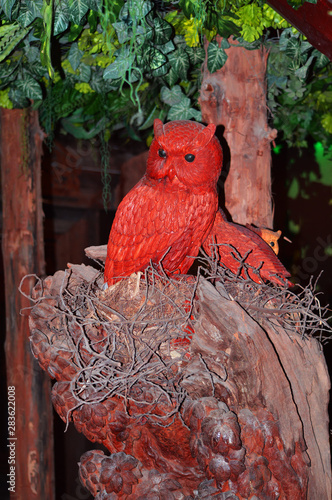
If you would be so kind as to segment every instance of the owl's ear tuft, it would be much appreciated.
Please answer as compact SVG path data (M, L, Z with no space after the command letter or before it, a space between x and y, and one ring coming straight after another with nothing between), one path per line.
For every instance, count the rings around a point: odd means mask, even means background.
M154 131L154 135L157 140L164 135L164 128L163 122L159 119L158 118L154 120L154 126L153 124Z
M211 123L199 132L192 142L192 145L195 147L202 148L208 145L215 133L216 127L217 126Z

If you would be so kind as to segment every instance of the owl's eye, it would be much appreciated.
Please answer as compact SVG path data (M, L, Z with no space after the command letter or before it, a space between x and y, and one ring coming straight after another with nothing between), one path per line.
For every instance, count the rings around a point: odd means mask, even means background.
M195 155L191 154L186 154L185 156L185 160L188 162L193 162L195 159Z
M275 245L275 244L272 240L270 243L271 248L272 247L276 246Z
M158 155L162 158L166 158L167 155L165 150L161 149L158 150Z

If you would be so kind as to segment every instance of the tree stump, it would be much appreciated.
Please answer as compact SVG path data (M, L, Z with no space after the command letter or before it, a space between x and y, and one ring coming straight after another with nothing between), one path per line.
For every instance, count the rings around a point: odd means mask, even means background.
M230 38L230 47L225 50L228 57L224 66L212 74L207 70L207 56L203 68L203 76L200 94L200 102L203 121L217 125L223 125L225 129L224 135L230 150L230 166L225 183L225 204L234 221L244 225L248 223L258 226L273 227L273 213L271 199L271 155L270 142L276 138L277 130L269 128L267 121L266 90L266 66L268 53L264 46L256 50L248 50L238 45L238 42Z
M199 500L204 499L248 499L329 500L332 496L327 405L330 383L323 354L318 341L311 335L320 330L331 332L311 290L307 288L298 296L286 289L244 280L210 263L214 271L197 277L182 276L175 280L160 274L151 266L144 275L133 275L104 291L102 273L89 266L74 266L36 283L32 299L35 303L30 318L32 350L40 365L56 381L52 393L53 406L67 425L71 422L92 441L104 444L111 455L96 449L82 455L79 470L81 481L97 500L128 499L132 500L167 499Z

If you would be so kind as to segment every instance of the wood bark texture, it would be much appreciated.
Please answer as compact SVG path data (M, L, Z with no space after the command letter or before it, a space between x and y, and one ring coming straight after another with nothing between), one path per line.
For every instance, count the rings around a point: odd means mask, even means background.
M206 60L203 67L203 79L201 87L200 100L203 122L225 126L224 137L230 149L230 167L225 183L225 200L226 208L232 217L233 221L244 225L248 223L258 226L273 227L273 212L271 200L271 158L270 143L277 135L276 130L270 129L267 123L266 88L266 65L268 53L263 47L256 50L248 50L239 46L236 41L230 39L231 48L225 49L228 57L224 67L212 74L208 72Z
M7 386L15 386L16 402L16 436L15 492L11 492L11 498L19 500L54 499L53 452L53 426L49 379L36 364L30 350L28 318L27 308L32 307L29 299L20 293L18 289L22 278L29 274L44 275L44 248L42 218L41 173L41 162L43 134L38 123L38 113L31 110L16 110L1 109L1 163L3 218L3 236L2 245L5 280L6 310L6 338L5 345L7 380ZM26 278L22 286L23 293L29 295L35 282L34 278Z
M322 348L314 338L302 339L296 331L290 333L265 319L260 327L244 310L240 311L238 302L220 300L212 286L205 286L197 291L205 314L201 316L201 324L205 332L206 343L211 351L211 329L204 328L204 315L213 323L217 320L217 326L214 330L218 340L225 344L227 355L225 367L228 374L228 384L236 398L229 408L248 408L254 412L260 407L269 410L277 421L284 448L285 458L291 456L295 448L304 452L302 456L308 466L307 471L308 490L303 489L298 498L312 500L327 499L332 498L331 465L328 412L330 381ZM298 482L294 476L294 483L286 485L289 479L289 472L282 456L277 452L274 457L274 466L280 470L275 472L276 476L285 481L285 498L290 500L297 497L298 493L291 488ZM290 467L296 469L295 459ZM264 450L265 457L268 449L267 443ZM203 346L200 341L199 347L202 353Z
M152 273L146 282L136 274L103 291L103 275L90 266L74 265L37 284L32 295L36 301L30 317L33 352L39 363L56 381L52 390L52 399L56 410L65 422L71 423L90 440L102 443L109 450L110 456L99 450L92 450L82 455L79 467L81 481L97 500L143 500L168 498L174 500L230 499L289 500L330 500L332 491L327 407L330 384L323 352L315 338L301 336L296 329L296 311L293 331L283 326L284 321L293 321L293 316L280 318L280 291L273 295L265 313L254 307L251 314L243 305L261 295L264 304L267 300L259 285L253 283L249 295L241 281L227 285L218 280L214 286L201 276L197 284L191 276L174 282ZM195 296L192 312L187 311L194 292ZM275 309L277 314L272 323L268 317Z

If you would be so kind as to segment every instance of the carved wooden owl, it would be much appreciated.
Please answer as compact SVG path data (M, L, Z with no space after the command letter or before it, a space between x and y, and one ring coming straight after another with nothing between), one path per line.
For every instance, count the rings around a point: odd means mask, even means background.
M179 273L185 274L198 254L200 246L211 230L218 208L218 201L216 185L222 167L222 150L218 140L214 135L216 126L212 124L205 126L197 122L180 120L164 124L157 118L154 123L154 131L155 137L151 145L147 162L146 174L121 202L115 216L109 238L105 268L105 281L110 285L122 278L135 272L142 271L152 262L156 266L160 265L167 274Z

